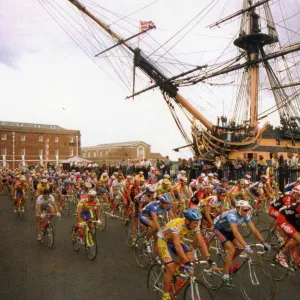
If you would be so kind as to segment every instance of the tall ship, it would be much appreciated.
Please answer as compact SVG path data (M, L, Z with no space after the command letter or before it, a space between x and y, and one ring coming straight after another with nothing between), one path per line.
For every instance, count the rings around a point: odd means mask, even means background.
M101 1L66 0L65 7L54 5L52 1L39 2L87 54L102 68L105 62L130 91L128 98L132 98L158 88L187 144L174 150L189 147L194 154L202 156L226 156L231 159L241 157L249 159L254 158L261 154L268 158L269 153L279 153L298 152L300 148L300 52L300 5L298 1L275 0L203 1L203 7L199 7L199 11L194 11L195 16L167 40L160 42L155 41L156 29L155 20L139 22L139 27L133 19L134 14L151 5L156 6L158 1L154 1L130 14L125 16L101 6ZM227 37L227 45L219 50L214 59L210 60L213 50L207 55L201 55L201 65L195 56L188 61L181 61L172 50L194 29L203 26L203 20L212 20L221 9L221 18L204 25L215 33L222 27L221 41ZM219 98L220 102L204 100L200 90L204 87L211 93L211 99ZM197 47L207 47L209 43L206 38L198 38ZM235 26L236 32L226 37L226 26ZM84 22L79 24L74 15L74 8ZM213 108L205 111L202 104L204 101ZM240 5L240 9L234 11L235 5L230 6L230 1ZM186 119L185 126L180 119L183 115ZM223 16L224 12L231 11L230 15ZM70 25L65 28L67 18ZM218 44L215 37L213 45ZM168 14L163 17L168 20ZM183 97L186 92L189 97Z

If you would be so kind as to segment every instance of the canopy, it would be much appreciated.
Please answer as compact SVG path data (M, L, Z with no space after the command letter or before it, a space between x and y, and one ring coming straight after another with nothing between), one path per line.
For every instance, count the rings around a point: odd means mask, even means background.
M73 156L75 157L72 157L66 160L62 161L62 163L69 163L73 162L80 163L93 162L91 161L77 156Z

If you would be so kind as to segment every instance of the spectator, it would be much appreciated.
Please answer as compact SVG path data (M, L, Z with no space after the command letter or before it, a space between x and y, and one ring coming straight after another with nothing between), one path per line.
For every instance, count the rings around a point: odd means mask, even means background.
M271 165L272 163L272 169L270 173L274 174L275 176L275 181L278 182L279 178L279 174L278 170L279 166L279 158L278 153L274 152L276 153L272 153L272 160Z
M165 164L166 166L166 173L170 175L171 168L172 166L172 162L169 158L169 156L166 156Z
M266 174L267 168L268 170L268 165L266 161L262 155L259 155L259 158L257 162L258 176L258 180L260 180L261 175Z
M288 158L286 163L287 163L288 174L289 178L289 182L295 182L297 177L297 173L298 161L296 157L295 157L293 153L289 152L287 155Z

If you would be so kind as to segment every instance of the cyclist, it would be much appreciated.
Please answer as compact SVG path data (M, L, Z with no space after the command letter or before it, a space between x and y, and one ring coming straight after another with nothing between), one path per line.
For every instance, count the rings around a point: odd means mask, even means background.
M73 232L74 236L72 237L75 238L76 237L76 233L80 224L82 220L88 223L89 228L91 229L92 225L93 215L94 217L94 213L96 210L97 224L99 225L103 224L102 223L100 219L100 206L99 202L96 198L97 194L95 190L90 190L88 193L88 199L84 199L79 201L76 212L77 216L77 225L75 228L75 232Z
M224 247L226 252L226 255L224 263L223 276L223 281L225 285L229 288L234 287L229 276L229 271L231 263L234 258L240 254L241 250L238 250L234 247L243 248L246 253L251 253L252 251L251 247L249 246L240 233L238 229L238 225L244 222L248 225L252 232L255 236L266 248L270 248L270 246L264 242L264 240L260 233L256 228L251 220L249 213L251 208L249 203L243 200L239 200L236 204L236 208L222 213L216 220L214 227L214 231L217 236Z
M41 235L40 231L41 231L40 225L40 221L44 218L43 211L46 211L50 213L55 214L56 214L59 218L61 214L59 212L53 196L51 195L49 190L48 189L44 189L42 193L44 193L38 197L36 201L36 213L37 221L36 225L37 233L37 240L41 242ZM52 218L52 216L49 217Z
M206 197L200 204L200 212L202 213L203 219L207 221L209 226L209 228L213 229L214 223L213 219L225 210L224 208L225 200L227 195L227 191L223 188L219 187L216 191L217 195Z
M243 179L239 179L236 185L231 188L228 193L229 197L230 204L232 208L236 206L237 201L242 200L247 200L246 195L246 193L244 189L245 185L245 183Z
M14 212L17 212L17 206L18 200L21 201L21 208L24 213L24 208L26 199L28 194L29 194L29 187L26 181L26 177L25 176L21 176L19 181L18 181L14 184L13 191L14 208Z
M289 267L285 256L286 253L300 244L300 184L299 186L294 187L292 191L295 199L295 203L289 206L285 206L281 208L277 217L277 226L284 231L286 235L292 238L286 245L283 250L279 252L276 256L276 258L281 265L288 268Z
M132 226L132 240L134 244L136 240L136 235L138 223L138 218L142 211L144 207L155 199L154 196L156 190L156 186L154 185L149 185L145 188L147 189L136 196L135 195L134 201L135 209L133 221Z
M149 252L150 246L149 241L153 234L161 227L158 220L158 217L166 212L168 212L170 218L172 219L174 218L174 214L172 210L171 204L172 200L170 195L168 194L163 194L158 197L160 201L154 201L148 204L143 208L141 213L140 214L139 219L143 225L150 228L147 232L145 243L146 247Z
M159 254L163 263L165 264L166 270L163 281L163 294L162 299L167 300L171 299L169 293L170 285L172 282L175 271L177 266L173 260L173 255L178 255L183 265L183 269L185 272L189 271L191 267L191 263L194 259L193 252L182 241L183 237L191 234L194 236L194 240L200 247L209 264L215 264L211 259L199 227L202 216L200 212L196 209L191 208L184 211L184 218L177 218L172 220L159 230L158 235L158 240L157 242Z

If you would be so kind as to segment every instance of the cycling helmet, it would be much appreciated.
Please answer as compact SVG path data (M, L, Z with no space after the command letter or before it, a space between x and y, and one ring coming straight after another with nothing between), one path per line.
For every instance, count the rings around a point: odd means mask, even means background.
M187 209L183 211L184 217L189 220L192 221L198 221L202 219L202 216L199 210L194 208L189 208L191 209Z
M97 194L95 190L90 190L88 193L89 196L96 196Z
M47 183L47 179L43 179L42 178L41 183Z
M167 179L170 179L170 175L168 174L164 174L164 176L163 177Z
M298 186L295 186L292 190L293 193L296 194L300 194L300 185L296 185Z
M259 178L263 179L267 179L269 178L265 175L263 175Z
M146 188L146 191L148 191L152 193L154 193L156 191L156 187L157 186L148 184Z
M26 177L25 176L21 176L20 179L22 181L26 181Z
M187 183L188 179L187 181L187 177L181 177L180 180L186 183Z
M219 181L222 182L228 182L228 179L224 178L223 178Z
M159 196L159 199L161 203L166 204L170 204L171 202L171 196L168 194L163 194Z
M99 192L102 193L106 193L106 189L102 187L103 188L100 188Z
M227 193L227 190L221 187L218 187L216 190L217 194L223 194Z
M237 200L236 207L251 207L248 201L243 200L239 200L238 202Z

